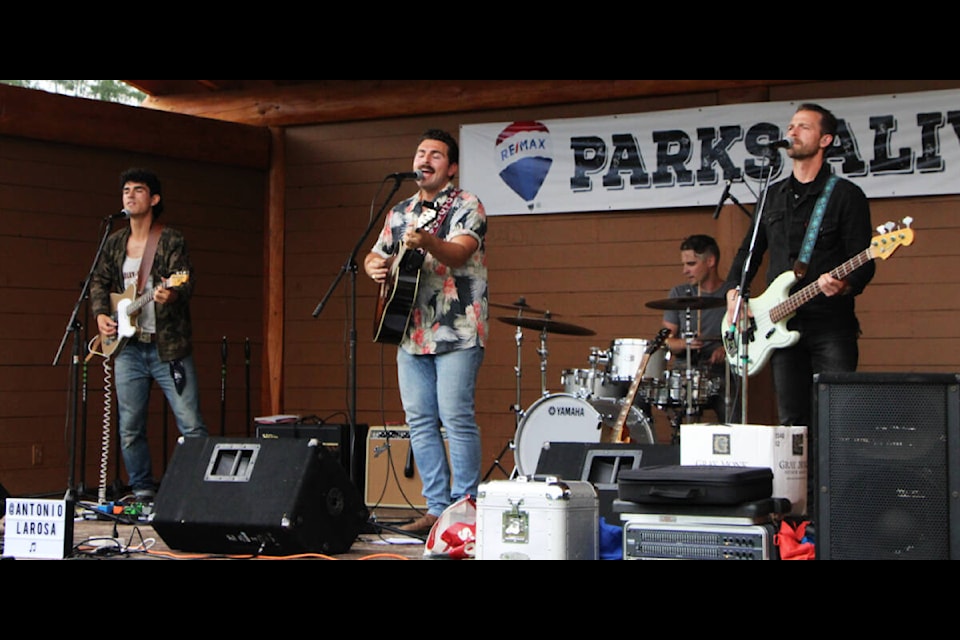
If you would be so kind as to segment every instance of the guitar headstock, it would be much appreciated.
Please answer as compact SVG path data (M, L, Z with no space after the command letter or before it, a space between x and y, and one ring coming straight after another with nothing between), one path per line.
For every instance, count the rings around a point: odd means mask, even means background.
M888 222L876 229L880 235L875 236L871 241L871 252L874 258L887 259L900 245L909 246L914 241L914 231L910 226L914 220L909 216L902 219L899 229L896 224L892 222Z
M189 281L189 271L183 270L172 273L168 278L164 279L164 284L166 288L171 288L183 285Z
M664 327L660 329L657 335L652 342L651 345L647 348L646 353L651 355L661 348L671 333L669 328Z

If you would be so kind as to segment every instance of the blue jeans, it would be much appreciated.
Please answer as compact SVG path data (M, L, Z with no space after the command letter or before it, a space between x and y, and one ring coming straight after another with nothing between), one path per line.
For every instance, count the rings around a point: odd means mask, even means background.
M166 396L180 432L186 437L205 437L209 434L200 413L197 377L192 355L181 360L185 373L185 385L182 394L177 394L169 363L160 361L156 344L139 343L133 338L119 351L115 359L115 381L118 404L119 430L122 454L132 490L153 489L155 484L152 474L151 455L147 439L147 424L149 397L152 384L154 380Z
M397 357L399 390L410 432L411 448L423 485L422 495L426 500L428 514L439 516L452 503L467 495L476 498L481 475L481 439L476 421L474 399L477 374L484 356L484 348L475 347L436 355L411 355L399 348ZM445 428L450 457L448 462L440 428Z

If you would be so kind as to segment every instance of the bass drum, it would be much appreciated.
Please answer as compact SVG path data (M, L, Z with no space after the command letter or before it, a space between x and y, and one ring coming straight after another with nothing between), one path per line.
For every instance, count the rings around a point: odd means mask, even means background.
M547 442L574 442L599 443L601 438L601 416L594 407L584 399L565 393L557 393L540 398L526 412L516 431L514 456L518 474L526 476L535 474L542 448Z

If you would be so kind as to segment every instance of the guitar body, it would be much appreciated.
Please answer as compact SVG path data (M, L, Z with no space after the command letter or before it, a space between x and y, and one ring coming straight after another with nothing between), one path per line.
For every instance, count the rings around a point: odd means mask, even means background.
M817 281L812 282L792 294L788 292L798 279L791 270L779 275L762 295L749 301L749 307L753 317L739 318L741 324L746 323L750 326L745 332L739 328L731 334L723 333L727 360L731 370L742 377L745 371L748 376L753 376L765 366L775 349L785 348L796 344L800 337L800 332L787 330L786 325L800 307L822 294ZM913 218L906 217L901 221L907 226L873 237L869 247L829 272L834 278L842 279L871 260L889 258L900 245L911 245L915 236L910 226ZM724 317L723 326L728 328L733 322L727 312ZM747 341L745 357L740 354L744 334ZM896 224L889 222L881 228L894 229Z
M119 294L115 293L110 294L112 317L117 324L117 332L112 335L99 334L99 355L108 358L121 346L126 339L135 335L138 328L137 319L144 304L152 301L154 291L159 288L173 288L186 283L189 279L189 271L176 272L166 279L162 279L160 284L155 287L148 288L140 297L136 297L136 287L133 283L127 287L124 292Z
M419 288L420 275L424 257L421 253L414 251L406 251L397 257L386 280L382 285L376 313L377 322L374 334L374 342L397 345L402 341L407 329Z
M788 321L796 315L795 311L777 321L772 320L771 312L774 307L787 299L790 288L796 283L796 276L791 270L779 275L762 295L749 301L749 307L753 314L749 329L746 333L747 345L747 364L743 366L741 351L741 332L735 332L731 343L729 337L725 337L726 356L732 370L742 377L744 367L750 377L765 367L774 350L789 347L797 343L800 337L800 332L788 330L786 326ZM726 313L722 326L728 327L733 323Z
M406 332L419 289L420 275L425 256L421 251L407 249L402 245L381 288L376 310L373 337L374 342L399 345ZM417 230L422 230L435 221L439 213L430 208L422 213L417 222Z

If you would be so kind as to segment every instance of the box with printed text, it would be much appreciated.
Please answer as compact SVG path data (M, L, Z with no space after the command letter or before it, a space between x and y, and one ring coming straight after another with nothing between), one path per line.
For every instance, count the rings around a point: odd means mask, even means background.
M789 499L791 503L791 514L802 515L807 513L807 475L808 449L807 426L777 426L738 424L727 425L707 424L681 424L680 449L681 465L718 465L731 466L770 467L774 474L772 497Z

